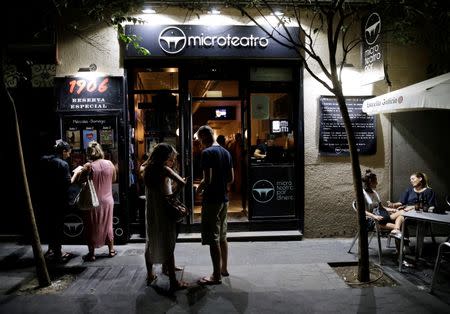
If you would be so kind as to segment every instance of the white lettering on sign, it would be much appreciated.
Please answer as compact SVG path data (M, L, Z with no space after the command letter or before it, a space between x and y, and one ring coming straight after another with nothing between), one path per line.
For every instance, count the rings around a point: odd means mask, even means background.
M365 70L371 70L373 67L374 62L381 60L382 55L380 51L379 45L378 44L373 46L372 46L365 50L364 53L364 58Z
M276 184L276 199L280 201L288 201L293 200L295 199L293 193L295 189L294 185L292 181L277 181Z
M225 36L205 36L202 32L200 36L188 36L188 46L208 47L212 47L216 45L216 44L220 47L228 47L226 46L239 47L267 47L269 43L268 39L265 37L256 37L252 35L248 37L243 37L231 36L229 33Z

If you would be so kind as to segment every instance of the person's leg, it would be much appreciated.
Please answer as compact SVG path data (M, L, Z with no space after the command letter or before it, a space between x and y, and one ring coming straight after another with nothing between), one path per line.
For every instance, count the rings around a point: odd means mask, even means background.
M220 247L221 259L220 261L221 269L220 271L222 276L227 276L229 275L228 270L228 254L227 231L227 219L228 203L224 203L219 213L220 225L219 237L220 241Z
M221 259L222 261L221 254L221 248L218 242L215 243L211 244L210 245L210 254L213 266L213 274L211 279L217 281L221 280Z
M228 257L228 244L226 240L222 241L220 241L221 262L221 271L220 271L222 276L229 276L227 263Z
M150 285L157 277L153 269L153 263L151 259L149 245L148 241L145 246L145 254L144 252L146 268L147 272L147 285Z
M200 284L221 284L221 250L219 242L220 222L219 217L219 213L222 207L222 204L209 204L203 203L202 210L202 245L209 245L210 254L213 267L213 274L202 278L197 282Z
M176 275L175 262L174 253L172 253L168 260L165 263L167 268L169 279L170 285L169 289L170 291L174 291L184 289L188 287L188 284L185 282L180 280L180 281L177 280Z
M109 240L107 244L109 251L109 257L113 257L117 255L117 253L115 249L114 248L114 242L112 238L111 240Z
M63 221L64 217L62 213L61 208L52 208L50 212L49 221L48 220L49 234L48 232L49 237L48 241L49 245L49 251L53 253L53 256L59 258L62 254L61 250L62 248L61 242L62 244L63 230Z

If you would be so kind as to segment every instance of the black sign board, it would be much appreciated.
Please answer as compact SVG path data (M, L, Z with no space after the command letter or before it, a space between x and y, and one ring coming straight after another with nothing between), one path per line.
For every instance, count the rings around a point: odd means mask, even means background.
M335 97L321 96L319 101L320 103L320 120L319 151L320 155L339 156L343 155L345 156L349 154L348 144L347 140L346 133L341 114L337 101ZM345 97L348 110L356 140L356 144L359 154L370 155L376 153L376 120L375 116L369 116L362 111L362 107L363 101L374 96L355 96L353 97Z
M218 26L202 25L126 25L125 32L128 35L135 35L142 39L139 45L149 50L150 55L144 57L168 57L172 56L185 57L205 57L209 56L220 57L259 58L287 58L298 59L298 54L294 49L290 49L286 40L287 36L286 32L281 28L280 31L284 37L276 32L271 33L274 38L270 38L260 27L256 26L216 25ZM131 44L126 49L126 57L142 57ZM288 27L289 35L293 38L299 38L299 27ZM279 43L287 43L287 47Z
M250 169L250 178L251 189L250 202L252 209L252 218L285 217L293 217L295 214L295 170L294 165L287 165L264 164L260 165L253 165Z
M57 97L57 106L58 110L75 112L82 111L99 111L122 110L124 106L124 85L123 77L94 77L90 78L78 77L61 77L55 78L55 90Z

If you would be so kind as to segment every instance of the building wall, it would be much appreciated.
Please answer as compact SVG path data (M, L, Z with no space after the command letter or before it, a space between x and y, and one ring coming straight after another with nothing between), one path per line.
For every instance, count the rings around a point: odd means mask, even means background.
M318 100L321 95L330 95L329 91L316 81L305 70L304 75L304 138L305 174L304 233L305 237L353 236L356 229L356 216L350 204L355 197L352 179L351 166L349 157L328 157L320 156L318 150L320 117ZM114 28L101 28L88 34L97 43L95 47L70 34L64 33L59 36L59 63L57 76L73 74L80 66L87 66L91 63L96 63L100 72L115 75L123 75L122 60L123 58ZM422 50L398 47L388 44L386 48L386 59L393 90L424 79L427 56ZM378 176L380 194L384 200L390 199L392 162L391 157L392 134L391 125L392 117L380 114L377 118L377 155L360 157L361 169L371 168ZM221 17L204 15L199 18L194 14L188 15L186 10L167 9L163 15L140 16L148 19L148 24L199 24L212 25L217 23L243 25L249 24L246 19L232 10L223 10ZM378 95L390 91L385 81L365 86L344 83L344 93L349 96L362 95ZM320 33L315 48L322 55L327 56L326 38ZM358 68L361 64L360 51L356 47L347 60ZM400 140L411 141L410 135L395 132L395 144ZM356 71L351 78L349 83L359 83L359 75ZM320 69L311 63L312 71L320 75ZM301 22L309 25L306 15Z

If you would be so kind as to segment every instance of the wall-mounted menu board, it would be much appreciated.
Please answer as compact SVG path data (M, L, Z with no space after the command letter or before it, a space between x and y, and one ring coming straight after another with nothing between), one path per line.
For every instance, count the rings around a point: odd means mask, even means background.
M335 97L329 96L321 96L319 100L320 106L320 123L319 146L319 152L321 155L334 156L345 156L349 155L349 151L346 133L338 103ZM362 112L362 107L363 101L374 96L349 96L345 98L350 118L355 136L358 153L364 155L371 155L376 153L376 120L375 116L370 116Z

